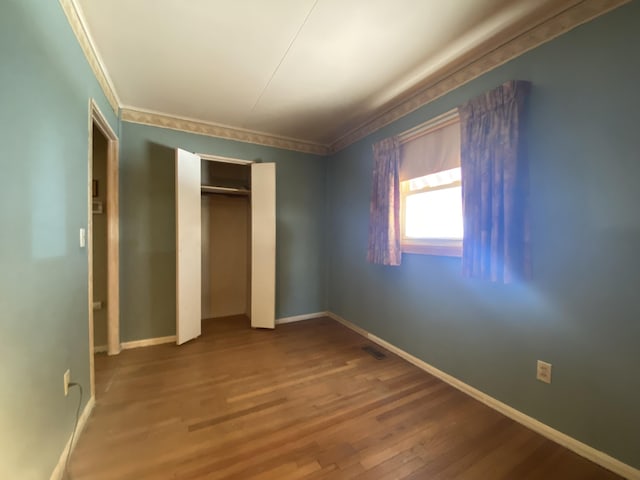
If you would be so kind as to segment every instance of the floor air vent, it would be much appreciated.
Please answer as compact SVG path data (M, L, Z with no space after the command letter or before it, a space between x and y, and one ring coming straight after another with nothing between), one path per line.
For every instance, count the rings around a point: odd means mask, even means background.
M386 358L386 355L379 350L372 346L365 346L361 349L376 359L379 360Z

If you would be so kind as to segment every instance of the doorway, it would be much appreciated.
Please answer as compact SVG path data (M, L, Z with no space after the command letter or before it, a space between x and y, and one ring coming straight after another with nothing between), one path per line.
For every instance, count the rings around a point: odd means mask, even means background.
M94 353L105 352L109 355L117 355L120 351L119 316L119 218L118 195L118 139L95 102L91 99L89 111L89 138L88 187L89 193L88 222L89 306L89 343L91 374L91 395L95 396L95 370Z

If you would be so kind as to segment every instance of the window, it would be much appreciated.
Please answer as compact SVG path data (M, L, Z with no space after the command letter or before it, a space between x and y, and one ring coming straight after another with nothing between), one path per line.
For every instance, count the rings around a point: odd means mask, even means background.
M461 252L463 229L461 183L460 178L461 172L460 167L401 182L401 214L402 248L404 252L443 255L459 256Z
M460 141L459 120L456 113L449 113L413 130L406 133L400 137L402 145L401 149L400 186L401 197L400 204L401 228L402 236L401 243L403 252L448 256L461 256L463 231L460 156Z

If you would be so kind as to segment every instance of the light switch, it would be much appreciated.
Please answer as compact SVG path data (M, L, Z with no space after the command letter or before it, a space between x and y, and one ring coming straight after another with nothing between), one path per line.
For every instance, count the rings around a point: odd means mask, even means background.
M84 228L80 228L79 235L80 248L85 248L86 244L86 229Z

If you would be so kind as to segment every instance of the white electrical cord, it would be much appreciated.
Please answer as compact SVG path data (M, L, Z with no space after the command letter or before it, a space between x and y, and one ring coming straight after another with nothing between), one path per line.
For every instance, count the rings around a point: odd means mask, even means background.
M83 395L83 389L81 384L73 382L69 382L69 387L77 386L80 391L80 396L77 409L76 414L73 430L67 454L67 458L65 464L64 475L64 479L68 480L71 478L68 469L71 451L73 447L74 443L75 436L78 424Z

